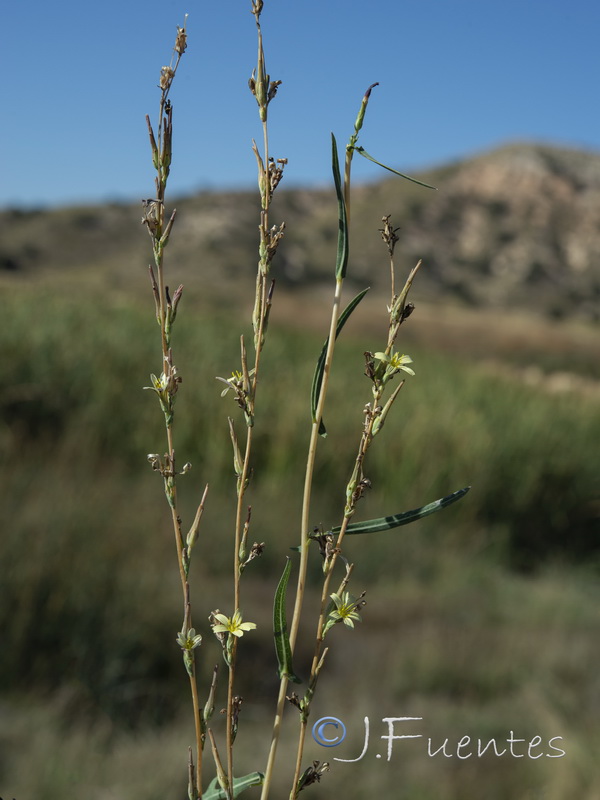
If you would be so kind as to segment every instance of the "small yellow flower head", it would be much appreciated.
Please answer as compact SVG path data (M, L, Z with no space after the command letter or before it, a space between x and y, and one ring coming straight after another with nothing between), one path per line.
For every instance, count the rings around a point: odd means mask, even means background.
M222 391L221 396L224 397L228 392L231 388L235 393L243 391L243 374L239 371L233 371L231 377L226 379L225 378L217 377L216 379L227 385L226 388Z
M325 625L323 635L335 624L342 622L349 627L354 628L354 621L362 621L361 617L358 611L366 602L363 600L364 592L358 599L348 592L344 592L341 596L336 593L330 595L335 607L329 612L327 621Z
M386 372L395 373L401 370L413 376L415 375L414 370L413 370L405 365L413 363L412 359L409 355L396 353L388 355L382 352L374 353L374 357L378 359L386 365Z
M159 393L164 392L167 390L169 384L168 379L164 372L162 372L160 378L158 378L152 373L151 378L153 385L153 389Z
M202 641L202 636L196 633L195 628L190 628L187 633L179 632L177 638L177 642L183 650L190 651L198 647Z
M190 628L187 632L183 631L179 632L177 638L177 642L182 649L184 665L190 677L194 675L194 650L199 647L202 641L202 636L196 633L195 628Z
M378 360L379 363L372 369L372 378L376 385L385 386L389 380L393 378L398 372L402 371L412 376L416 375L414 370L406 365L413 363L412 359L409 355L391 352L389 355L383 352L378 352L373 354L373 358Z
M256 629L256 624L251 622L243 622L241 612L237 609L231 618L229 618L223 614L219 613L214 613L213 618L218 622L212 625L212 629L215 634L223 634L227 633L237 637L243 636L244 632Z

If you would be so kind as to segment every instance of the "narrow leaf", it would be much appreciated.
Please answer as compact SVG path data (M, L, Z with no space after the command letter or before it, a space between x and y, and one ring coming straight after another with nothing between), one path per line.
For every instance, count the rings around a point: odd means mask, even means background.
M346 206L342 185L339 163L337 145L335 137L332 132L332 167L336 192L338 203L338 241L335 276L338 281L342 280L345 276L347 267L349 246Z
M363 147L359 146L355 148L356 152L357 152L368 160L397 175L414 183L430 189L437 190L437 188L424 182L409 176L383 164L375 159L366 152Z
M329 342L329 336L324 344L316 366L311 389L311 411L313 422L316 421L316 414L322 383L324 371L326 355ZM369 290L369 287L354 297L340 315L336 327L336 339L352 313ZM326 436L326 429L321 419L319 431L320 435Z
M350 523L346 529L346 535L370 533L388 530L416 521L436 512L457 501L467 494L471 487L466 487L422 507L395 515L383 517L362 522ZM341 526L331 528L331 533L336 534L340 532Z
M273 625L275 646L278 662L278 673L280 678L285 678L296 683L302 683L293 671L291 650L287 628L286 611L286 590L291 571L291 561L288 556L284 571L278 585L275 596L273 615Z
M239 778L234 778L233 783L233 797L238 798L244 790L253 786L259 786L263 784L264 780L264 774L259 772L254 772ZM227 800L227 792L219 787L216 777L209 785L203 794L203 800Z

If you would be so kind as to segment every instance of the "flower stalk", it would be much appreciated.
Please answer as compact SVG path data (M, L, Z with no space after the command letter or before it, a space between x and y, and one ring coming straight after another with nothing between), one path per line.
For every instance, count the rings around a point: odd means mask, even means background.
M178 27L170 65L162 67L159 80L160 96L158 120L156 134L148 115L146 119L151 151L152 164L155 171L155 197L144 200L142 222L146 227L151 238L154 262L149 271L157 321L160 328L162 356L162 371L159 377L152 373L149 389L157 395L165 423L167 450L163 458L154 453L147 457L153 469L162 475L165 493L170 509L184 602L184 619L177 641L182 651L184 666L190 682L196 742L195 764L191 748L188 765L189 795L195 800L202 798L202 756L204 741L204 725L198 694L195 660L195 651L201 644L202 638L193 627L188 576L192 549L197 537L208 488L206 488L187 537L183 536L181 517L178 510L177 475L187 473L192 466L187 463L181 471L177 472L173 429L175 413L175 399L181 380L174 362L171 344L172 331L183 290L181 285L172 297L166 284L164 254L173 228L176 210L165 220L165 197L172 159L173 109L169 95L179 64L187 46L186 16L183 27Z
M256 287L252 317L254 340L254 365L249 369L248 355L243 337L240 342L240 356L241 368L228 379L219 379L228 385L224 392L231 388L238 406L243 410L246 427L245 441L242 445L234 427L233 419L229 421L236 478L236 504L233 553L233 595L234 613L230 620L232 625L241 620L240 604L241 598L240 580L245 567L263 551L264 544L255 543L248 556L247 545L251 515L245 499L250 482L256 397L262 356L272 303L274 283L270 278L271 264L285 232L285 222L278 226L270 224L270 207L274 193L282 178L287 159L283 158L275 160L269 154L268 108L282 82L272 79L267 71L260 19L263 8L263 0L252 0L251 11L255 18L257 33L257 64L249 81L249 87L257 102L263 137L263 154L253 140L252 147L258 168L258 185L261 203ZM228 798L232 798L234 775L233 751L239 708L235 693L235 678L238 641L244 630L250 630L251 623L240 623L240 627L229 631L225 652L228 667L227 732L227 760Z

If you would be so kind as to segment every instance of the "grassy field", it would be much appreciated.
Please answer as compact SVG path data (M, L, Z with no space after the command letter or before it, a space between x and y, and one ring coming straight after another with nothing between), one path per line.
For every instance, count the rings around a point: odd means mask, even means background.
M416 377L407 379L384 442L376 441L366 469L373 486L360 512L366 518L410 509L469 484L470 495L450 509L408 528L348 543L347 554L356 564L354 585L369 592L361 626L333 632L331 652L317 711L345 720L350 734L338 757L356 758L364 736L364 716L370 718L372 745L360 763L335 763L313 798L395 797L404 800L596 799L600 791L594 755L600 746L596 722L600 708L598 625L599 410L597 330L432 307L414 313L404 346L413 358ZM174 641L180 614L178 579L160 478L147 467L146 454L164 449L161 418L151 393L142 391L157 364L157 329L150 306L117 291L103 297L84 282L59 292L27 285L5 285L2 300L1 458L4 527L0 546L3 652L0 662L0 796L60 798L85 794L93 800L184 797L185 753L191 736L180 653ZM298 538L301 483L309 428L308 395L313 366L325 334L315 316L319 298L303 303L282 296L267 349L251 493L254 538L267 544L264 557L249 566L243 589L243 612L259 626L240 653L245 669L240 768L259 769L266 757L269 716L277 686L270 628L272 597L285 555ZM194 591L202 612L231 604L225 581L233 519L234 481L226 416L237 411L213 376L228 377L237 365L239 309L186 296L173 347L183 383L177 403L176 452L194 468L181 484L185 511L192 516L206 480L211 488L200 542L207 565L194 564ZM382 349L370 306L344 332L336 359L327 422L329 434L319 453L314 524L337 525L370 386L363 375L365 351ZM465 735L506 744L510 732L528 741L540 735L542 757L456 757L457 742ZM383 751L384 717L420 716L422 739L395 742L392 760L374 758ZM306 672L313 624L305 625L296 666ZM205 625L204 673L221 657ZM427 755L427 737L439 748L447 737L453 757ZM306 761L337 757L311 741ZM564 758L548 758L550 738L563 737ZM315 557L311 581L321 569Z

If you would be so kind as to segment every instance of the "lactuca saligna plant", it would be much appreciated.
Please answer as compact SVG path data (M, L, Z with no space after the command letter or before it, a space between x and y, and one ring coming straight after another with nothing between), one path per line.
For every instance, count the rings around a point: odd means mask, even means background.
M421 508L364 522L352 522L360 500L371 484L365 472L366 455L375 437L379 435L405 381L392 381L401 373L413 376L411 357L395 349L399 330L414 308L407 298L420 263L411 271L400 293L396 293L394 252L397 236L389 217L384 217L381 232L390 258L391 298L388 308L388 336L382 351L366 353L365 373L371 384L371 395L363 410L356 455L341 501L340 524L327 530L311 526L311 498L318 443L326 434L323 418L336 340L346 322L366 294L365 288L342 311L342 290L349 263L350 192L352 160L355 152L389 170L357 144L374 83L366 92L345 151L342 174L336 140L332 134L332 168L338 208L338 239L329 334L318 359L310 396L311 424L301 510L298 571L293 614L288 633L285 599L293 565L288 557L274 595L273 631L280 683L265 773L257 771L240 778L234 776L234 749L243 701L235 692L238 651L242 637L257 627L243 617L241 579L246 567L263 552L264 542L250 545L251 509L246 500L252 474L253 432L257 415L257 392L274 290L271 266L285 231L285 224L271 225L271 200L282 178L287 158L274 159L269 153L268 110L282 82L271 79L267 69L260 21L264 0L250 0L258 39L257 61L248 85L257 103L262 132L262 145L251 142L257 165L260 200L258 263L252 317L254 356L250 357L243 335L240 339L240 365L227 377L218 378L225 386L222 395L231 394L242 416L243 435L239 436L233 417L228 418L236 483L236 498L232 537L232 609L228 615L215 608L209 614L210 628L219 641L227 671L226 730L224 743L219 743L210 725L217 689L217 667L213 672L204 707L200 704L195 660L203 638L193 625L189 572L192 553L197 538L209 487L205 488L186 536L178 507L177 476L189 472L190 464L177 468L174 445L174 402L181 380L174 362L171 337L183 286L171 295L165 280L164 252L173 228L175 210L166 220L165 195L172 157L173 108L168 95L187 44L186 25L178 29L171 65L161 68L159 113L156 131L147 117L155 180L155 197L144 201L144 222L151 237L154 263L149 270L160 332L162 368L159 378L153 373L149 389L156 392L166 425L166 453L147 456L153 469L161 474L172 520L183 597L183 622L177 638L190 684L196 741L188 756L188 793L190 800L233 800L248 788L262 784L262 800L270 795L286 697L300 714L297 753L291 772L290 799L320 779L329 765L316 762L302 770L303 751L311 704L328 651L323 642L332 626L340 623L352 628L361 618L365 592L353 596L349 589L353 566L342 554L345 536L387 530L413 522L458 500L469 490L465 488ZM304 694L288 693L288 682L302 683L291 664L300 629L311 548L318 551L322 584L313 655ZM216 775L203 791L203 750L208 740ZM331 585L338 562L343 564L340 581L333 592Z
M159 377L152 373L149 389L156 392L164 418L166 433L166 451L163 456L156 453L147 455L152 468L161 474L172 520L183 599L183 623L176 639L182 650L184 663L190 684L196 740L195 759L190 747L188 767L190 797L199 797L202 778L202 757L210 706L201 709L196 675L195 652L203 638L195 629L192 622L190 587L188 579L191 554L197 537L208 488L205 489L188 533L184 535L181 517L178 510L177 475L189 472L190 464L184 464L179 474L177 468L173 432L176 396L181 380L176 367L171 346L171 335L183 289L182 285L171 295L165 280L165 264L164 255L172 230L176 213L174 209L166 222L165 203L166 191L172 158L173 108L169 95L179 65L187 46L186 19L183 26L178 28L170 65L162 67L159 80L160 95L158 119L155 133L149 117L146 117L155 177L155 197L143 201L144 213L142 220L151 237L154 261L149 270L161 340L161 371Z
M273 80L267 71L260 19L263 7L263 0L252 0L251 10L255 20L257 35L257 62L249 82L249 87L256 100L262 131L262 153L254 140L251 145L257 162L260 205L258 259L254 305L252 317L254 354L253 365L249 368L247 351L243 336L240 341L240 370L233 372L230 379L218 378L227 385L225 393L232 387L236 402L243 412L246 440L241 448L232 417L228 419L236 478L236 507L233 556L233 619L242 619L240 581L243 572L248 563L261 554L264 544L256 542L248 550L248 539L251 517L251 508L245 506L245 498L250 479L255 413L262 352L265 344L275 282L270 278L271 264L284 233L285 223L271 226L270 219L271 200L282 178L287 158L273 159L269 149L268 114L269 105L276 95L281 81ZM229 631L224 653L228 671L227 723L226 730L227 774L225 783L220 786L231 795L234 790L233 750L241 701L234 691L238 637L235 631ZM220 630L212 626L216 634Z

